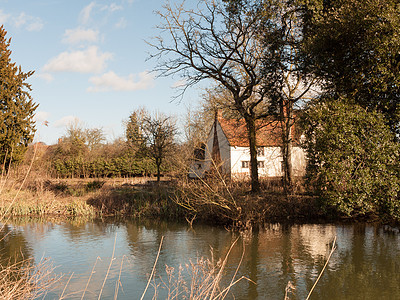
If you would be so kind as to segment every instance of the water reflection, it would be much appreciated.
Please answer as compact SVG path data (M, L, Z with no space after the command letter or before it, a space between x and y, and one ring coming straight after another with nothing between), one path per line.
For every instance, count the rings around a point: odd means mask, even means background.
M32 257L31 250L28 243L22 230L15 229L11 226L6 224L4 225L0 224L0 265L4 266L10 263L16 263L20 262L25 259L26 261Z
M375 227L362 224L358 224L353 226L343 226L337 230L342 242L339 246L333 267L325 274L314 299L319 299L328 297L331 299L343 299L342 295L346 295L346 299L400 299L400 289L399 285L400 279L400 243L399 234L389 234L382 228Z
M224 273L226 285L230 283L243 256L243 260L237 274L247 277L256 283L242 281L232 289L236 299L283 299L286 285L290 281L296 288L290 295L291 299L305 299L324 264L335 236L337 237L337 248L311 299L400 299L400 237L398 229L362 224L346 225L316 224L304 225L270 224L263 229L255 232L243 239L239 239L229 256L229 261ZM157 278L165 278L165 266L177 267L199 257L211 257L211 253L217 259L225 256L238 235L220 228L205 226L194 226L193 231L184 224L174 224L162 222L113 221L109 222L55 222L32 223L16 226L6 225L2 234L13 232L0 241L1 252L4 257L10 257L13 253L21 251L28 257L33 257L37 260L44 256L52 258L59 272L73 275L65 291L69 299L80 299L88 283L84 299L97 299L109 269L102 296L106 299L113 298L116 284L121 277L122 288L118 295L118 299L133 299L140 298L154 263L161 239L164 235L164 242L157 266ZM48 294L48 300L60 297L69 275L57 290ZM166 292L159 288L159 299L163 299ZM147 299L152 299L154 292L149 290ZM95 274L91 272L95 265Z

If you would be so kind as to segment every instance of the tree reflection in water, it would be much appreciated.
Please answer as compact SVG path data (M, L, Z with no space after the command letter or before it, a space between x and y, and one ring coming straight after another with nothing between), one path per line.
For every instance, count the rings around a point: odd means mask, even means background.
M270 224L249 234L232 249L224 274L225 282L220 283L226 287L232 278L244 252L243 260L237 276L246 276L257 284L242 280L231 290L237 299L283 299L285 295L285 288L289 281L296 287L290 294L290 299L305 299L323 266L331 248L332 241L337 237L337 248L310 299L400 299L400 236L398 230L391 230L369 224L349 224L345 225L323 224ZM97 260L96 272L92 277L87 295L95 295L100 288L111 259L115 235L117 234L115 257L103 295L112 298L120 272L122 287L117 299L131 299L133 295L141 295L153 266L161 239L164 235L164 241L156 269L156 278L165 278L165 265L176 269L192 260L214 256L215 261L224 256L238 235L225 229L194 224L193 229L184 224L180 224L155 221L112 221L106 222L82 222L20 226L0 242L2 257L10 257L14 254L22 252L24 256L37 258L43 256L43 252L54 260L59 272L70 274L74 272L68 292L83 290L91 273L92 269ZM5 227L2 236L11 231L11 227ZM163 291L159 290L159 299L162 299ZM150 289L146 295L151 295Z

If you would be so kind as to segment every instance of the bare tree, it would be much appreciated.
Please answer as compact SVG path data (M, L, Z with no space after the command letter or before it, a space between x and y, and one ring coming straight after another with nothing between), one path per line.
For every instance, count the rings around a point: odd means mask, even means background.
M275 116L275 119L279 121L279 129L281 136L281 151L283 159L283 181L286 194L292 193L293 180L292 159L292 150L295 136L294 127L296 119L296 115L295 111L300 108L303 104L317 94L316 90L318 87L314 74L305 72L303 45L303 13L301 1L298 2L290 0L270 0L265 2L262 9L263 13L260 17L260 29L264 52L264 59L263 63L265 76L273 79L270 83L268 91L269 105L270 114Z
M102 128L85 128L85 125L77 118L76 118L68 124L66 128L66 134L62 138L63 141L77 144L86 145L89 150L93 150L99 147L104 143L105 139L104 132Z
M263 112L266 108L278 123L277 132L280 136L283 170L283 181L286 194L290 194L292 190L293 179L292 160L292 150L295 136L294 127L296 119L296 111L307 101L317 94L319 89L315 74L308 72L305 63L303 24L305 13L303 0L223 0L227 5L228 10L235 19L246 8L257 20L258 35L256 37L259 41L263 52L262 65L263 70L262 76L266 79L263 83L265 92L264 96L269 101L261 108Z
M172 117L165 115L161 113L156 113L153 115L147 114L143 116L141 132L148 147L150 155L154 159L157 169L157 182L161 181L160 180L161 172L161 166L165 157L166 157L169 152L170 154L172 149L175 144L174 138L177 132L176 123Z
M156 69L162 77L178 74L185 78L185 85L182 90L182 94L188 88L206 79L210 79L228 91L230 95L228 103L230 108L237 111L246 122L250 152L251 176L252 191L257 192L260 188L257 165L256 120L265 117L266 113L256 108L265 103L268 79L263 73L262 61L263 53L260 41L257 37L257 15L243 11L232 18L225 5L220 0L205 0L199 2L195 9L186 9L184 4L172 6L168 4L158 13L163 21L159 27L160 34L151 44L157 52L151 56L159 60Z
M86 128L85 131L86 144L87 144L90 150L93 150L102 146L105 141L105 137L104 132L102 128Z

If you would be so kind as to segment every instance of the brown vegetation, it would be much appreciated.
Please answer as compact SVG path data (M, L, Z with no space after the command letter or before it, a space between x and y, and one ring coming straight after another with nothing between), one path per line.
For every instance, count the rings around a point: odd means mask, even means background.
M194 220L238 228L250 228L264 222L294 220L308 221L320 217L318 206L314 199L305 194L302 182L299 181L292 195L286 195L280 178L261 181L261 190L257 193L250 193L251 183L250 179L238 181L227 179L217 172L212 173L205 179L192 180L188 179L184 168L173 177L163 177L163 182L156 182L153 177L103 178L58 179L47 175L44 168L36 164L35 152L30 157L30 164L21 165L4 172L1 178L0 209L0 217L23 216L56 216L71 217L82 216L88 218L93 218L106 216L145 217L178 220L187 220L192 225Z
M321 217L315 199L302 192L288 196L285 195L282 182L280 179L261 180L261 190L258 194L249 193L249 189L250 183L245 181L237 182L226 180L219 176L200 180L187 180L176 186L174 197L175 202L186 209L191 216L202 220L216 222L226 225L228 224L238 228L245 228L263 224L264 222L293 220L304 221L312 220ZM301 189L300 185L297 189Z
M32 260L22 260L24 261L13 263L8 263L4 265L0 263L0 299L37 299L46 294L59 279L54 272L54 268L49 260L43 260L37 264L34 264Z
M2 190L0 197L0 216L57 216L71 217L80 216L92 218L106 216L143 217L154 217L177 220L193 220L231 226L240 228L260 224L267 221L280 221L293 220L308 221L321 217L315 199L305 194L300 183L297 187L297 193L290 196L285 196L280 178L261 181L261 193L249 193L250 182L244 180L240 182L225 180L219 175L202 180L190 180L185 177L181 177L173 179L164 177L161 183L155 182L155 178L146 177L124 178L80 179L61 179L43 178L37 174L31 174L20 189L23 182L22 172L15 172L2 182L1 186Z
M89 206L86 202L89 192L87 183L82 183L70 185L58 180L52 180L35 177L30 176L25 182L16 174L1 181L0 208L0 215L1 219L6 217L25 216L41 216L48 215L79 216L91 217L95 216L95 212L93 208Z

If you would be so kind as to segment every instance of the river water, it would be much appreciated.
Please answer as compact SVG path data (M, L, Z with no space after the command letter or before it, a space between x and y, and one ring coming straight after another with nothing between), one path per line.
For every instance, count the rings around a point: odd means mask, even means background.
M243 276L251 280L243 279L234 285L226 299L284 299L288 282L293 288L289 293L290 299L305 299L324 265L336 236L336 248L310 299L400 299L400 234L398 228L360 224L306 224L302 225L270 224L259 230L242 234L234 233L222 228L200 225L190 228L185 224L159 222L117 221L105 221L89 222L76 220L59 222L14 222L3 227L2 236L8 233L0 242L0 253L3 258L22 253L25 258L32 258L37 262L44 258L50 258L56 268L54 273L64 275L55 288L46 295L45 299L59 299L63 293L64 299L81 299L84 292L84 299L114 299L115 294L120 299L141 299L157 256L161 240L163 240L156 267L154 279L150 284L144 299L166 299L168 292L167 286L175 287L177 282L190 286L190 272L187 267L202 259L224 259L232 245L223 274L222 286L227 286L233 278L238 279ZM179 266L182 266L182 279L177 281ZM167 271L172 272L173 279L168 283ZM198 277L197 285L204 282L204 278ZM115 290L117 282L121 282L117 294ZM177 299L184 299L182 294Z

